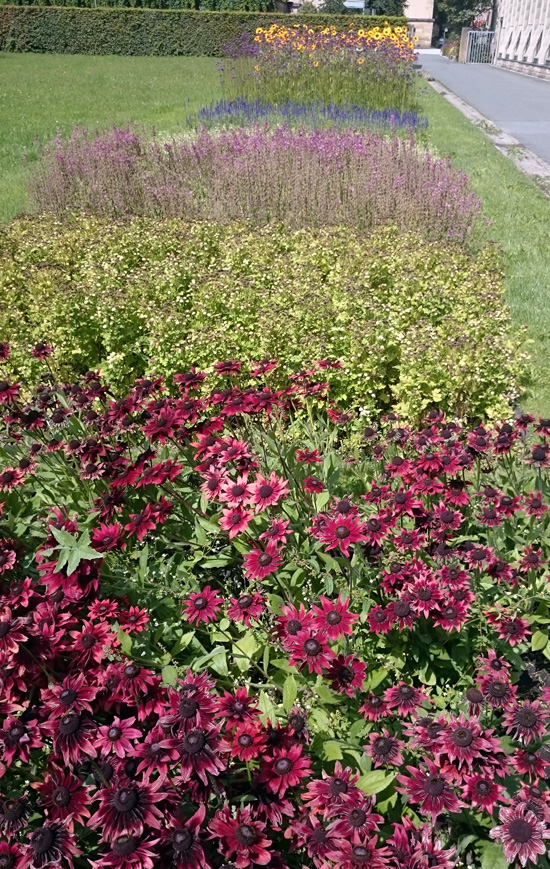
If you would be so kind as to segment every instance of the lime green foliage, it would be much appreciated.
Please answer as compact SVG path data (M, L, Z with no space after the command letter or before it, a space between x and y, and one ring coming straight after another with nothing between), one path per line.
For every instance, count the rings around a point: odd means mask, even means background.
M116 125L123 127L130 121L144 123L163 131L178 132L187 115L221 96L216 60L208 58L161 57L103 57L59 55L5 54L0 56L2 84L0 91L0 221L7 221L28 207L24 188L25 166L22 154L29 154L29 164L35 161L38 148L55 138L57 126L63 134L69 134L74 124L83 125L92 131Z
M428 141L442 156L449 154L455 167L466 170L473 188L483 201L485 217L491 221L490 236L504 251L503 263L506 277L506 296L515 324L526 324L533 371L533 383L530 397L522 403L522 408L546 417L550 416L550 381L547 370L550 351L550 246L548 242L548 229L550 225L550 200L532 179L520 172L508 158L499 153L487 137L441 96L427 88L421 99L422 112L430 118L426 134Z
M435 404L456 415L475 417L506 411L505 394L518 383L523 367L503 300L501 276L495 251L488 248L476 257L388 229L375 232L367 241L345 230L292 231L284 227L255 229L248 226L135 219L125 224L77 217L65 225L52 218L17 220L0 234L0 337L14 344L13 361L19 376L36 376L28 351L39 340L55 345L55 364L63 379L98 366L118 388L134 376L152 372L168 374L235 356L244 362L278 357L286 370L302 368L321 358L340 359L344 367L330 376L336 398L371 415L394 406L410 419Z
M273 13L249 12L200 12L193 10L172 10L109 8L81 8L34 6L8 6L0 8L0 49L5 51L44 52L82 54L165 55L221 56L224 44L246 32L254 33L257 27L269 26L278 17ZM345 30L354 25L354 16L322 15L301 16L301 22L322 26L332 24ZM395 16L388 19L377 16L369 18L369 25L383 26L386 20L393 26L406 25L406 19Z

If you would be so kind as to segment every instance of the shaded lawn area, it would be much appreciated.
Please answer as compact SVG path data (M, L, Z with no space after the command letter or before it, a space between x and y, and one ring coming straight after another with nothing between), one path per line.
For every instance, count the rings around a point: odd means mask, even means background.
M92 130L138 122L165 132L179 132L190 113L222 96L215 58L10 54L0 53L0 221L6 222L27 208L24 184L25 166L22 155L27 152L30 164L36 159L37 148L55 137L57 127L66 135L75 123ZM493 147L492 143L456 109L426 85L422 88L421 107L431 123L425 135L441 156L449 153L455 165L466 170L477 193L484 199L484 215L493 222L487 234L504 249L509 303L517 322L528 326L534 373L532 395L521 403L525 409L550 417L550 380L546 373L546 360L550 350L550 247L547 236L550 225L550 199Z
M187 115L221 96L219 78L215 58L97 56L0 53L0 221L7 222L26 208L24 181L25 166L22 155L27 152L31 164L36 158L37 144L43 145L55 137L57 126L66 135L74 125L83 125L91 130L125 125L129 122L143 123L150 127L154 125L160 130L177 132Z
M532 357L534 379L530 396L522 400L522 408L546 417L550 416L550 379L547 366L550 353L550 198L539 189L534 181L519 171L509 159L501 154L483 132L427 85L421 98L423 110L430 120L426 134L428 142L442 155L449 154L456 166L466 171L475 190L484 199L484 216L494 222L488 231L489 238L497 242L504 250L507 293L507 299L517 323L527 325L530 342L528 349Z

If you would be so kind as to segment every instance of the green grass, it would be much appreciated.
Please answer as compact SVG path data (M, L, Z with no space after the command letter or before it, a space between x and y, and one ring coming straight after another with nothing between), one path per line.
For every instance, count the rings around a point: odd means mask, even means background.
M163 131L177 132L179 125L184 125L187 115L221 96L215 58L14 54L0 53L0 221L7 222L27 206L24 184L25 167L22 154L27 153L31 163L36 157L37 145L42 145L54 138L58 126L64 134L69 132L74 124L83 125L92 130L136 121Z
M0 221L7 221L26 209L23 154L28 153L30 163L36 158L37 147L54 138L57 126L66 134L75 123L94 130L136 121L170 133L185 125L186 115L222 96L214 58L43 55L0 53ZM450 154L455 164L467 172L477 193L484 199L484 215L493 221L488 236L504 249L506 263L508 300L517 323L528 326L534 373L532 395L521 403L527 409L550 417L550 379L546 375L547 358L550 354L550 246L547 239L550 222L550 200L506 158L500 154L482 132L439 95L427 87L421 97L422 108L431 120L426 139L442 154Z
M533 382L529 395L521 401L522 408L546 417L550 416L550 378L547 372L550 353L550 245L548 239L550 223L550 198L542 193L534 181L518 170L510 160L499 152L481 130L469 121L440 95L428 87L422 97L423 110L430 120L426 139L442 155L450 154L454 164L467 172L474 188L484 201L484 216L494 222L488 229L488 236L502 247L505 257L507 299L517 323L527 325L530 342L528 349L532 356Z

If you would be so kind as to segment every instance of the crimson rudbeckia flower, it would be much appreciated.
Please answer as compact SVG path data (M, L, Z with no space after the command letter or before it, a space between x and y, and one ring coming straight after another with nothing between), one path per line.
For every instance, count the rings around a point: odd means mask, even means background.
M139 760L136 772L137 776L143 772L146 779L157 773L161 779L165 778L170 768L174 767L179 757L177 749L177 739L173 737L167 737L160 726L155 726L146 736L144 742L133 747L133 756Z
M326 856L340 869L386 869L390 865L388 859L391 853L389 848L377 848L377 836L357 843L340 839L336 849Z
M464 777L464 786L461 795L466 805L470 803L492 814L495 804L500 801L504 801L504 791L503 787L495 782L492 778L487 775L481 774L475 774Z
M431 760L426 759L425 764L428 770L407 766L410 777L402 775L396 777L403 787L398 788L412 803L419 804L421 813L431 816L433 822L442 811L457 812L460 808L460 803L448 780Z
M488 674L480 679L479 686L483 694L484 700L488 702L493 708L506 708L511 706L515 701L515 696L517 692L517 687L512 685L504 678L499 678ZM503 675L507 676L507 672Z
M362 799L363 794L356 785L359 777L359 773L355 773L349 768L343 768L340 762L336 761L333 775L329 775L326 771L322 770L322 778L314 780L308 784L306 791L301 794L302 800L309 805L309 810L313 813L320 812L326 819L333 810L338 809L345 804L355 805Z
M72 830L75 823L84 824L90 813L87 807L91 801L88 791L82 781L70 773L54 769L44 782L33 784L40 796L40 803L50 818L55 821L67 821L67 828Z
M219 522L221 528L229 533L229 539L233 539L238 534L246 530L248 526L254 517L253 511L244 509L241 505L234 507L230 507L222 510L222 516Z
M120 523L115 522L110 524L100 523L99 528L95 528L92 532L91 539L91 545L97 552L105 552L117 548L123 548L124 530Z
M370 630L373 634L384 633L388 633L391 629L393 625L393 612L388 608L385 609L378 605L372 607L368 614L368 622Z
M147 840L137 836L124 833L110 841L110 850L98 860L89 861L92 869L105 869L110 866L114 869L154 869L158 865L158 855L155 848L159 839Z
M313 615L312 624L313 628L323 631L326 635L329 641L335 641L340 637L344 635L353 633L353 624L359 619L359 615L349 612L350 598L342 599L341 593L336 602L331 601L321 594L320 601L321 606L314 605L312 608Z
M168 697L170 710L158 720L161 726L174 728L175 732L181 734L197 728L207 728L212 725L217 706L217 699L211 694L209 689L214 686L205 674L195 675L188 669L185 681L179 681L177 690L170 688Z
M384 717L388 714L389 708L386 702L380 696L370 693L363 704L358 710L368 721L377 721Z
M355 804L345 804L338 808L333 810L332 816L337 815L336 819L329 824L328 831L338 838L351 841L355 844L361 843L371 832L378 832L379 826L384 820L382 816L373 812L373 799L364 797Z
M282 560L275 541L269 541L264 550L256 548L245 554L243 560L244 573L247 578L261 580L270 574L278 570Z
M368 540L365 530L365 523L361 521L352 515L339 515L335 518L327 517L317 535L325 545L326 550L329 551L338 547L344 556L350 557L350 545Z
M161 841L161 850L165 862L161 865L175 869L211 869L211 865L206 859L200 835L201 829L206 813L206 808L203 804L188 821L174 819L163 833Z
M290 653L289 660L292 665L300 666L300 668L307 667L309 673L314 673L321 674L324 668L328 667L334 657L334 653L328 645L324 634L320 632L310 629L300 631L293 639L290 649Z
M23 853L20 843L11 843L1 841L0 844L0 865L1 869L22 869L22 859Z
M450 721L440 734L440 749L449 759L452 763L456 763L459 769L465 764L471 767L475 759L481 758L491 747L491 743L482 736L482 729L478 720L472 717L468 719L461 713L459 718Z
M7 715L0 731L0 744L3 748L2 759L9 767L15 758L26 764L29 760L29 753L31 749L38 748L43 745L37 721L36 719L26 720Z
M231 756L235 757L244 762L248 762L253 759L258 758L263 752L267 743L267 734L256 724L246 723L238 726L233 735L230 747Z
M512 807L505 807L500 810L499 817L502 823L491 830L489 834L491 838L498 841L502 844L506 860L511 863L518 859L523 867L530 861L536 864L538 856L546 853L546 847L544 840L550 838L550 833L545 823L539 821L531 811L525 809L523 805Z
M323 482L317 478L313 476L308 476L304 478L303 483L304 491L308 493L321 493L326 488Z
M230 603L231 604L227 611L227 617L233 621L242 622L249 627L252 619L257 619L266 609L265 597L259 592L246 592L237 598L231 598Z
M345 693L352 698L355 695L357 690L361 690L365 679L367 666L353 655L346 656L339 655L331 661L330 665L324 674L326 679L330 681L330 686L332 690L341 693Z
M223 598L218 596L207 584L200 593L193 593L189 595L189 599L185 601L182 615L191 623L200 624L201 622L208 623L216 620L220 609L223 602Z
M388 709L397 709L398 715L407 715L414 711L414 709L422 704L427 698L423 689L417 689L401 681L398 685L387 689L384 694L384 700Z
M217 716L222 717L227 719L229 725L233 726L235 724L256 719L260 715L260 711L257 706L257 699L249 696L248 691L246 687L236 688L235 695L225 691L223 696L217 699L218 707Z
M98 734L95 740L95 744L101 755L105 756L113 752L120 758L124 758L130 754L133 748L133 740L139 739L142 735L140 729L131 726L136 720L135 716L122 720L115 716L112 724L99 727Z
M67 766L80 761L85 756L96 758L97 752L91 740L97 727L93 722L74 711L69 711L63 717L45 722L42 726L43 731L53 738L53 749L55 754L60 755Z
M267 529L259 535L259 539L265 539L279 543L285 544L287 539L290 535L292 533L289 527L290 523L289 520L277 519L273 519Z
M512 733L515 739L519 740L526 744L539 739L544 733L549 719L549 715L547 711L541 707L539 699L532 702L527 701L505 712L504 718L503 722L507 733Z
M293 745L287 748L276 748L272 758L266 759L260 773L259 780L266 783L268 789L282 798L289 788L300 785L303 779L309 777L311 773L311 762L308 757L303 757L303 748L299 745Z
M219 727L214 727L207 730L195 729L190 731L179 739L177 746L181 767L181 777L184 782L188 781L195 774L205 785L209 784L209 776L216 776L226 768L227 764L220 756Z
M268 479L259 475L251 486L252 500L257 513L261 512L271 506L275 505L288 494L288 488L287 481L280 478L273 471Z
M21 864L21 869L45 869L53 864L61 863L73 868L73 858L83 853L76 846L73 836L68 831L64 824L56 821L46 821L43 826L31 833Z
M105 787L99 792L98 797L100 803L99 807L88 823L91 828L96 829L102 827L102 837L111 839L124 833L135 835L140 835L147 826L160 829L163 818L163 811L157 806L167 795L161 791L162 784L160 780L153 784L149 783L139 783L134 781L126 783L115 782L113 786Z
M265 835L265 824L254 818L250 807L236 810L235 817L231 813L230 808L226 806L221 810L217 811L208 828L211 834L210 838L215 840L222 855L231 859L237 869L243 869L255 865L267 865L271 860L272 854L270 850L272 843Z
M371 733L369 736L369 744L363 748L365 753L371 757L374 767L383 766L401 766L403 763L403 757L401 753L405 746L404 742L392 736L386 728L382 728L382 733Z

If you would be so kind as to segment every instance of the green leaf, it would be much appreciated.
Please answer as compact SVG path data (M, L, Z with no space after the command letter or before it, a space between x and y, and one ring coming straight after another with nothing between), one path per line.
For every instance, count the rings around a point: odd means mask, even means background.
M130 636L120 629L117 634L117 638L120 644L120 649L124 655L130 656L132 649L132 640Z
M216 647L210 663L210 666L215 672L224 677L228 676L229 672L225 650L221 647Z
M338 742L331 740L329 740L323 743L323 754L326 760L340 760L344 757L340 746Z
M175 687L177 683L177 678L178 672L176 667L172 665L168 665L162 668L162 679L165 684Z
M66 548L74 548L76 545L76 537L72 534L68 532L64 529L60 529L50 526L49 530L60 545Z
M373 770L368 773L360 777L357 782L357 786L365 793L369 795L380 793L394 780L395 774L391 773L389 774L383 770Z
M541 631L537 631L532 635L531 642L531 646L533 651L540 651L544 649L548 643L548 634Z
M366 687L368 691L373 691L386 677L388 673L387 669L379 669L367 673Z
M255 636L252 632L248 632L233 645L232 651L236 666L243 673L248 671L252 657L259 647Z
M315 501L317 512L320 512L323 508L330 500L330 492L326 490L321 492L315 497Z
M504 855L503 850L500 845L490 842L480 842L482 848L481 869L508 869L509 864Z
M258 707L262 713L260 717L261 721L265 725L268 719L274 724L277 719L276 712L276 708L272 701L263 689L261 690L258 699Z
M291 711L297 696L297 685L294 676L290 675L285 680L283 687L283 707L287 714Z

